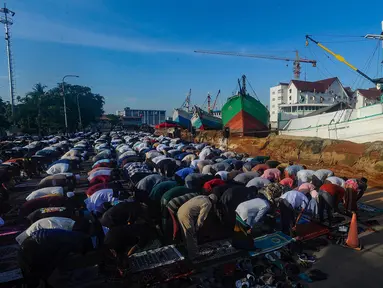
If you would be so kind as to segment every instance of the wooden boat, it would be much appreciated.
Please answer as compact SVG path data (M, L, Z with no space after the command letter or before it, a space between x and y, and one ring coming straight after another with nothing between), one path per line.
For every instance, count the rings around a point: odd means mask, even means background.
M190 128L191 126L191 122L192 114L190 111L190 103L191 89L190 89L188 94L183 104L182 104L180 108L174 109L173 116L173 121L178 123L181 126L185 128Z
M191 122L193 126L194 127L199 130L218 130L222 129L222 119L221 119L206 111L197 106L194 106L194 112L192 117Z
M255 134L260 131L269 131L269 111L260 101L249 95L246 91L246 76L242 75L242 88L239 82L240 88L240 93L229 98L222 109L222 119L224 127L229 127L231 133Z

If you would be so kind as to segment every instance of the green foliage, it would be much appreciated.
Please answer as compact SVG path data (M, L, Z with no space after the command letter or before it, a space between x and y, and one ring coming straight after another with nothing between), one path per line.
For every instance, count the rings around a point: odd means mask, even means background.
M10 124L8 120L7 113L7 105L0 97L0 131L9 128Z
M46 86L39 83L33 86L32 91L27 93L24 97L18 97L19 102L15 109L15 120L16 124L24 133L35 134L49 134L65 131L64 110L62 88L62 83L57 84L57 86L51 89L46 91ZM93 93L89 87L77 85L71 85L65 82L65 94L67 110L68 127L68 131L71 132L78 130L79 124L79 116L77 106L77 98L79 102L83 127L87 127L91 123L96 122L103 112L104 99L101 95Z
M117 125L120 124L121 120L119 116L112 114L108 114L105 116L109 119L112 126L112 127Z

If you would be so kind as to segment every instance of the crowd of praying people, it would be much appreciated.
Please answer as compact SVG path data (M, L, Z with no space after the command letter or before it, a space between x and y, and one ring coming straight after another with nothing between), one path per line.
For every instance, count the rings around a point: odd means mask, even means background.
M159 239L163 245L176 243L185 245L188 258L193 261L200 257L199 244L215 240L230 238L234 247L247 250L255 250L253 238L278 230L288 235L294 235L294 228L300 215L307 215L313 219L331 226L333 213L338 211L340 203L347 212L357 211L357 203L367 188L367 178L351 179L335 176L333 171L327 169L311 170L305 166L293 163L281 163L266 156L251 156L221 149L206 143L191 143L180 139L141 133L131 133L119 131L105 134L91 133L68 139L58 137L46 147L36 152L35 156L42 161L51 154L60 151L62 156L51 163L47 169L45 175L33 192L28 195L19 210L19 221L28 227L15 238L20 247L20 263L29 287L37 287L41 281L46 282L54 270L71 253L83 255L92 251L101 252L100 268L110 255L116 258L118 267L126 267L129 256L143 249L154 239ZM85 176L82 169L87 161L93 164ZM11 160L1 163L2 168L11 164ZM7 204L6 196L1 202L1 208ZM79 187L86 187L85 192L79 192Z

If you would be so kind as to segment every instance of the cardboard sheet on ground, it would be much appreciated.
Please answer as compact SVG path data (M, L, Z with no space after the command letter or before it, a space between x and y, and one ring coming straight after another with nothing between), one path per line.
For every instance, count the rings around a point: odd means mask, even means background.
M249 255L253 257L255 256L264 254L281 248L285 246L294 241L294 239L278 230L277 232L259 237L254 239L254 246L258 249L262 249L259 251L249 252Z
M0 283L4 283L16 280L23 278L21 269L19 268L17 254L18 256L19 246L15 244L13 245L4 246L0 247Z

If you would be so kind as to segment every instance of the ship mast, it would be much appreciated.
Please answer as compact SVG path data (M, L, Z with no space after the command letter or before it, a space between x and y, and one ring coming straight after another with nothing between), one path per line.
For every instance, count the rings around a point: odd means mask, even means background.
M211 111L210 102L211 104L211 97L209 92L207 96L208 109L208 113L212 112Z
M181 108L186 108L188 113L189 112L190 112L191 93L191 89L189 89L189 91L187 95L185 100L181 106Z
M244 75L242 75L242 82L241 95L244 96L246 95L246 89L247 91L246 86L246 76Z
M213 104L212 110L213 112L216 106L217 102L220 92L220 90L218 90L218 92L215 98L215 100Z

